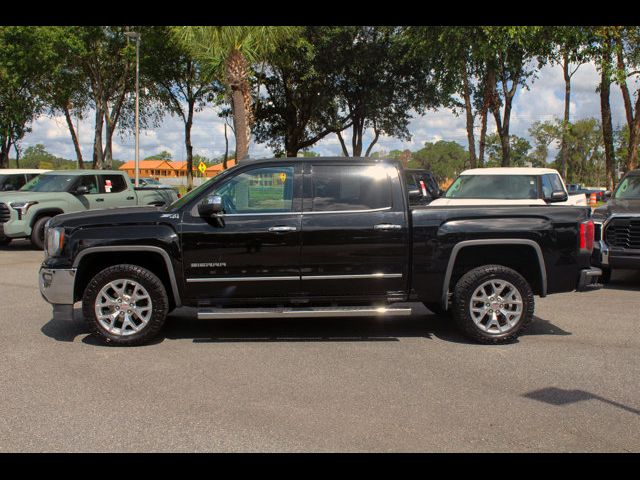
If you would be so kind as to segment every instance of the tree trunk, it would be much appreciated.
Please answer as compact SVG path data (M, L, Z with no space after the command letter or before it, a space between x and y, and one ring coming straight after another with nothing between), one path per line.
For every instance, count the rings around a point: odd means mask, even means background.
M380 132L374 125L374 138L370 144L365 154L365 157L369 157L372 149L379 139Z
M613 189L617 176L614 171L615 165L615 154L613 142L613 133L610 103L610 85L611 81L609 76L610 72L610 45L603 53L601 73L600 93L600 97L602 121L602 127L605 150L606 174L607 178L608 188Z
M345 143L340 131L337 131L336 133L340 142L343 154L345 157L349 157L349 154Z
M635 102L635 114L632 126L630 128L629 154L627 164L627 170L629 171L637 168L638 164L638 146L640 142L640 94ZM633 137L631 136L633 131Z
M626 71L622 49L622 44L620 38L616 42L616 53L618 70L623 74L624 81L619 84L622 94L629 134L627 155L625 169L628 171L634 168L637 163L637 141L638 131L636 126L638 114L638 102L636 102L635 115L628 86L626 82Z
M74 146L75 151L78 163L78 168L83 169L84 167L83 159L81 149L79 142L73 123L68 106L64 105L63 109L65 116L66 121L68 126Z
M193 122L193 118L194 106L195 100L191 99L188 103L188 113L187 120L185 123L185 142L186 150L187 186L187 190L191 191L193 187L193 147L191 141L191 131Z
M568 54L564 51L563 58L563 72L565 84L565 93L564 112L561 141L560 154L561 163L560 167L560 171L563 178L567 179L568 158L567 141L567 134L570 118L570 107L571 85L571 78L569 74L569 63Z
M466 60L463 60L462 66L463 88L463 94L465 103L466 119L466 125L468 141L468 147L470 159L470 168L475 168L477 160L476 157L474 131L474 114L472 108Z
M225 144L225 151L223 159L223 170L227 169L228 149L228 141L227 128L227 124L225 120L224 130Z
M94 132L94 139L93 162L93 169L103 169L103 160L102 137L103 126L104 120L103 113L102 109L98 106L96 106L96 112Z
M13 144L15 152L16 152L16 168L19 169L20 167L19 163L20 155L20 149L18 148L18 144L17 142Z
M236 159L239 161L247 155L250 136L250 100L248 104L246 94L248 90L248 82L249 68L247 60L238 50L234 50L229 56L226 61L226 69L225 74L228 85L231 90L234 129L236 140Z
M478 163L480 167L484 167L484 157L486 142L487 121L488 115L488 110L485 109L481 114L481 127L479 143L479 152Z
M362 153L362 142L364 122L364 118L356 116L355 115L352 130L353 128L352 143L352 157L360 157Z

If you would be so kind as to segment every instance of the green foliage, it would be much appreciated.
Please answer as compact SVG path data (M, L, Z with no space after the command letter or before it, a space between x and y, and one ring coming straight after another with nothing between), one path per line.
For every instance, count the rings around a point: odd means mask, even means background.
M166 151L162 151L162 152L144 158L144 160L172 160L172 155L170 152Z
M31 168L54 169L77 169L77 162L58 157L48 152L43 144L37 144L26 148L23 155L20 159L19 164L20 168ZM10 163L12 168L17 168L15 158Z
M530 143L525 139L516 135L510 135L509 139L511 166L520 167L527 166L528 161L533 163L532 159L527 156L532 147ZM486 164L487 167L498 167L502 166L502 156L503 152L499 136L495 133L487 135L486 142L487 161Z
M456 142L440 140L436 142L426 142L423 148L413 153L408 165L409 167L418 168L423 168L432 171L440 184L448 179L453 179L462 171L468 167L469 161L469 153L465 148Z

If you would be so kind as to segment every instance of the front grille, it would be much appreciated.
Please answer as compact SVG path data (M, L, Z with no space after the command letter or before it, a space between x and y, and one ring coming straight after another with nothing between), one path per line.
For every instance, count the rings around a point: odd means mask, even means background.
M640 218L613 218L606 228L605 235L605 241L610 247L614 247L628 249L640 250Z
M9 209L7 205L3 203L0 203L0 224L5 223L10 220L10 213Z

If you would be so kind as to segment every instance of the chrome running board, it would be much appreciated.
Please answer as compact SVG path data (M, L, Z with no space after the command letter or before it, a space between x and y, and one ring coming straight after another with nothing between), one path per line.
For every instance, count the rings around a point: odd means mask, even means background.
M410 316L413 310L409 307L396 307L348 306L346 307L287 307L265 308L205 308L199 309L197 315L198 319L240 319L245 318L249 319L256 318L303 318L373 316Z

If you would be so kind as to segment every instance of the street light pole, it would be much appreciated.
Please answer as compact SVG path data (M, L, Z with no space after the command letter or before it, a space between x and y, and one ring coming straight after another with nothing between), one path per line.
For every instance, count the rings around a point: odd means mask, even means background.
M135 110L136 145L135 160L135 187L139 187L139 50L140 38L141 36L139 32L125 32L126 36L136 41L136 81L135 87L136 91Z

